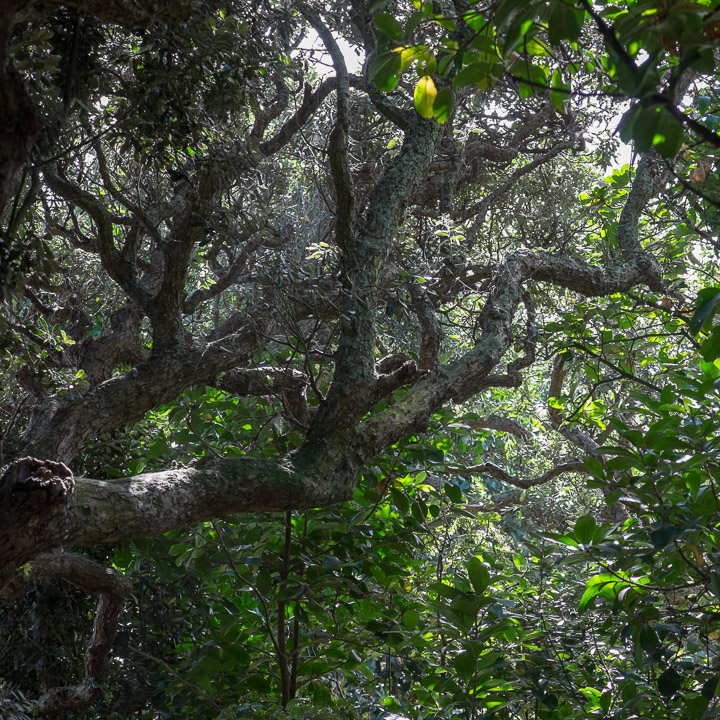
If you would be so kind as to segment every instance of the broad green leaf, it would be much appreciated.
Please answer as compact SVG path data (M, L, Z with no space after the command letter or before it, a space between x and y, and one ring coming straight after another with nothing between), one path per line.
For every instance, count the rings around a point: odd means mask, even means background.
M616 600L622 590L629 587L629 584L612 573L602 573L591 578L588 583L579 603L578 608L581 614L587 609L591 601L598 595L609 600Z
M486 589L490 582L490 574L484 565L476 558L471 558L466 565L470 580L474 590L478 594L482 594Z
M377 28L390 38L400 41L403 35L403 26L393 16L386 12L380 12L374 16L373 21Z
M451 92L443 89L442 91L438 92L433 105L433 115L438 123L443 124L446 122L452 109L453 98Z
M468 679L472 676L475 671L475 665L476 659L473 653L468 651L464 651L453 658L453 664L456 670L461 677Z
M402 618L403 623L405 627L409 630L413 630L417 625L420 618L420 614L418 610L414 609L408 609L403 613Z
M551 84L552 89L551 94L551 100L555 108L561 113L567 113L571 99L570 94L570 84L563 81L561 70L556 69L553 74Z
M709 704L709 700L701 694L694 694L690 697L687 693L684 698L684 702L688 715L692 718L701 718L707 709Z
M453 85L456 87L460 87L475 84L486 77L486 71L478 64L471 64L464 68L457 74L453 80Z
M486 25L487 21L485 17L477 10L468 10L463 14L463 19L472 30L479 33Z
M708 699L712 699L715 695L720 677L714 676L707 680L703 685L701 692L702 696Z
M710 583L711 589L713 593L720 600L720 573L714 571L710 573Z
M682 677L672 668L667 668L657 679L658 690L663 696L667 697L671 696L679 690L682 686Z
M457 503L462 502L463 498L462 492L458 486L454 484L450 483L446 483L443 488L445 492L452 502Z
M379 54L372 62L369 71L370 78L375 82L379 90L383 92L389 92L393 90L398 83L401 72L401 53L394 50Z
M562 0L552 0L548 23L549 27L548 32L549 41L556 46L562 40L566 39L574 42L579 38L584 12L575 10L572 5Z
M527 33L533 26L533 16L528 17L528 13L524 12L519 15L510 25L505 36L502 53L506 59L519 45Z
M593 541L592 540L597 526L593 517L589 515L579 517L575 524L574 533L577 540L582 544L587 544Z
M720 326L716 326L709 337L701 343L700 351L703 358L708 362L714 362L720 355Z
M705 288L698 293L698 297L696 303L696 308L689 325L690 333L697 334L710 319L716 314L720 300L720 289L716 287Z
M655 141L656 133L662 111L659 107L654 106L647 108L640 108L637 117L632 128L632 138L637 152L648 152L653 146Z
M527 0L503 0L500 4L495 12L494 20L498 29L502 29L517 10L521 8L526 8L528 4Z
M622 142L629 143L633 136L634 127L638 120L641 110L639 103L634 103L623 115L618 125L618 132Z
M683 126L679 120L663 109L658 120L653 138L653 145L658 152L665 158L673 158L678 152L683 143L684 135L684 131Z
M426 56L428 49L427 45L419 45L415 46L407 47L399 51L400 57L400 73L404 72L412 63ZM398 53L397 49L392 52Z
M643 623L638 632L638 641L643 650L648 653L654 652L661 644L655 629L648 623Z
M405 26L404 35L407 39L410 39L417 28L424 18L425 14L419 11L412 14L409 18Z
M605 479L605 473L602 465L599 459L591 456L587 456L584 460L584 464L586 469L594 476L601 479Z

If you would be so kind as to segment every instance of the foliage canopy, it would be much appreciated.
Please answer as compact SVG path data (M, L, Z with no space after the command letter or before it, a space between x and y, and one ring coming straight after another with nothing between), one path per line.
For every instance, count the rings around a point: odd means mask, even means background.
M711 2L518 2L173 2L13 1L0 7L0 260L0 389L0 711L21 718L28 704L49 717L125 718L356 717L399 713L414 718L711 718L718 713L720 595L718 493L720 302L717 260L720 192L717 61L720 14ZM99 597L90 637L88 592Z

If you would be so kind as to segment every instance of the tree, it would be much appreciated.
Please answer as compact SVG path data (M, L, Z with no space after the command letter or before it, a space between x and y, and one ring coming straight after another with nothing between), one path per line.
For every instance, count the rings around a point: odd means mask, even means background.
M560 347L572 345L590 361L613 368L612 380L652 384L653 367L635 369L627 347L636 340L622 317L678 334L683 297L671 283L683 242L662 233L663 216L684 197L663 194L678 172L696 173L703 145L681 157L655 133L636 164L604 182L581 163L608 161L608 147L599 147L589 126L596 110L610 120L612 98L583 97L570 107L533 75L530 41L559 46L546 62L589 82L602 69L577 67L577 47L593 51L609 30L585 7L590 24L581 40L534 25L523 46L482 46L476 15L458 3L455 23L423 6L409 20L429 38L425 44L394 47L409 26L365 3L330 8L268 2L257 4L204 2L183 22L187 8L171 4L138 11L134 4L50 3L37 7L19 2L4 12L17 20L7 55L25 78L24 87L10 70L0 80L9 105L35 117L38 126L13 120L12 144L0 147L7 175L0 178L4 225L20 270L2 313L5 371L0 527L0 584L7 596L21 592L29 578L61 577L101 596L81 685L50 690L40 703L47 712L87 705L96 695L129 583L82 556L52 551L150 536L234 513L301 510L351 500L358 476L406 438L423 433L439 414L496 389L520 388L536 363L547 370L552 407L547 422L584 453L596 453L599 444L586 427L566 422L561 395L570 355L559 355L550 371L545 361ZM201 438L200 458L190 465L162 466L173 450L160 434L152 447L158 471L113 478L84 476L98 442L176 402L183 392L207 386L227 394L225 415L243 417L257 400L273 409L265 428L274 441L260 446L235 426L235 442L215 446L203 438L203 416L187 412L189 432ZM582 467L576 456L524 482L491 463L464 469L528 487ZM696 70L657 78L664 103L671 82L676 102L706 86ZM498 58L486 72L493 82L469 83L457 47ZM350 75L336 38L343 36L367 56L364 75ZM307 40L311 27L331 56L333 74L320 76ZM591 315L627 334L593 345ZM474 428L523 425L479 414ZM606 410L585 401L578 416L591 422ZM413 64L422 83L407 83L400 75Z

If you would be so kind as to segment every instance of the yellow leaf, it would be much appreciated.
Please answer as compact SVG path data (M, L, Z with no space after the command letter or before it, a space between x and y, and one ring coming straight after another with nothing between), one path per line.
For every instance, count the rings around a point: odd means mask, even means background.
M431 76L425 75L420 80L415 88L414 97L414 104L417 111L422 117L429 119L433 117L433 107L437 93L437 89Z

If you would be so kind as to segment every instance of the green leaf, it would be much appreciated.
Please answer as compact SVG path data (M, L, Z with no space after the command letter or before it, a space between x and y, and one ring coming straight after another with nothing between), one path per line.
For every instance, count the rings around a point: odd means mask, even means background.
M574 533L577 540L582 544L587 544L593 541L592 540L597 526L593 517L589 515L579 517L575 524Z
M720 288L714 287L709 287L702 290L698 293L698 297L696 301L696 308L689 325L690 333L697 334L716 313L720 299Z
M486 77L486 71L477 64L471 64L464 68L457 74L453 80L453 86L460 87L475 84L479 82Z
M413 630L417 625L420 618L420 613L415 609L408 609L403 613L402 617L402 621L407 630Z
M657 679L657 684L659 693L666 697L670 697L682 687L682 677L672 668L667 668Z
M611 706L613 697L613 693L609 691L604 691L600 697L599 704L601 708L606 715L608 714Z
M443 124L447 121L452 108L453 99L450 91L444 90L438 92L433 105L433 115L438 123Z
M586 588L579 602L578 609L581 615L588 608L591 601L598 595L606 599L612 600L616 600L621 590L630 586L627 582L618 578L617 576L611 573L603 573L593 576L588 582Z
M673 158L678 152L683 143L684 135L684 130L681 122L667 111L663 109L660 115L653 138L653 145L662 156L666 158Z
M571 5L562 0L554 0L551 5L551 8L548 20L548 36L551 44L555 45L559 44L561 40L566 39L573 42L579 39L582 23L582 19L585 13L576 11Z
M556 69L553 74L551 84L552 89L551 94L551 100L555 108L561 113L567 113L571 99L570 94L570 84L563 81L561 70Z
M686 696L684 699L685 706L688 714L691 718L699 718L704 714L707 709L709 702L708 698L705 697L701 695L694 695L691 697Z
M453 658L453 665L460 676L467 680L472 676L475 670L475 658L474 654L468 651L464 651Z
M600 461L596 458L591 456L587 456L584 460L584 464L586 469L594 476L600 479L605 479L605 473L602 465Z
M463 499L463 495L462 492L458 486L451 483L446 483L444 486L444 491L451 501L455 503L461 503Z
M165 438L160 437L152 443L150 447L145 453L147 458L151 459L161 457L169 453L171 449Z
M661 644L655 629L648 623L644 623L640 628L638 632L638 641L643 650L648 653L654 652Z
M449 32L454 32L456 28L456 24L452 19L448 18L438 17L437 16L433 19L436 23Z
M653 146L657 129L660 119L661 109L657 107L641 108L639 111L635 122L632 129L632 139L635 144L635 150L638 152L648 152Z
M475 32L480 32L485 26L487 22L486 18L477 10L468 10L463 14L463 19L468 26Z
M420 80L416 86L414 93L414 106L419 115L425 118L429 119L433 117L433 108L438 93L434 82L431 76L425 75Z
M401 72L401 53L394 51L388 51L377 56L372 62L369 69L370 78L375 82L379 90L383 92L391 92L398 83Z
M490 575L486 567L477 558L473 558L468 561L466 565L469 577L474 590L478 594L483 594L490 583Z
M666 547L673 539L677 535L678 531L677 527L674 525L661 525L650 532L650 539L653 547L658 549Z
M418 501L414 501L411 506L411 513L413 517L419 524L423 524L425 520L426 515L423 510Z
M390 38L400 41L403 36L403 26L393 16L386 12L381 12L374 16L373 21L377 28Z
M494 20L498 30L502 29L516 11L527 6L527 0L503 0L498 7L495 13Z
M713 593L720 600L720 573L713 571L710 575L710 583L711 589Z
M702 357L708 362L714 362L720 355L720 325L719 327L714 328L710 336L701 343L700 350Z
M523 39L528 31L532 28L533 22L533 17L524 12L519 15L510 25L505 36L502 53L504 58L507 58L517 47Z
M411 64L417 60L421 59L427 55L428 47L425 45L419 45L415 46L407 47L399 51L400 57L400 73L404 72ZM398 53L397 49L392 52Z
M618 132L620 137L623 142L628 143L632 140L634 129L640 115L641 107L639 103L635 103L624 113L618 125Z
M425 14L419 11L412 14L409 18L406 24L404 32L404 37L410 39L417 28L424 18Z
M701 691L701 695L707 699L711 699L715 696L718 684L720 677L714 676L709 679L704 683Z
M589 584L584 592L578 605L578 610L581 615L586 610L591 600L595 598L601 592L601 586L598 584Z

